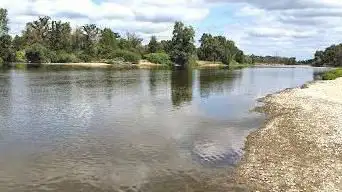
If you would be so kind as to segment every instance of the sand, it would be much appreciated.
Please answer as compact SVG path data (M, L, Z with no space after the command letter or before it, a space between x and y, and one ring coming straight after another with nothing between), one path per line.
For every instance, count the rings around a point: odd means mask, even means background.
M253 191L342 191L342 78L331 81L317 81L309 84L301 88L289 89L273 95L268 96L263 99L264 104L263 109L267 116L267 120L264 127L251 134L247 139L245 149L246 153L236 172L237 182L247 185Z

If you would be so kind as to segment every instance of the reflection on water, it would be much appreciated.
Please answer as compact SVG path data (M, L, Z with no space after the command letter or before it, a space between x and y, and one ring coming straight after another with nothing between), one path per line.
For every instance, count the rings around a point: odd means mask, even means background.
M256 99L270 93L289 87L298 86L313 78L313 69L261 69L255 68L231 72L226 70L163 71L143 70L121 71L99 70L56 70L40 69L0 71L0 187L0 192L16 191L124 191L244 191L243 187L234 184L232 174L235 165L241 157L245 137L263 122L263 115L249 112L256 104Z
M179 106L183 103L191 102L192 100L192 92L193 76L192 71L184 70L179 70L177 71L173 71L172 74L171 80L172 102L174 106Z

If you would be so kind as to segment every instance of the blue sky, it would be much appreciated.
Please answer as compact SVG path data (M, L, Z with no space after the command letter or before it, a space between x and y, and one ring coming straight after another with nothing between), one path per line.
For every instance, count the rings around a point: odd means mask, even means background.
M14 0L6 1L0 1L0 6L9 10L11 34L18 34L24 27L26 22L36 19L40 16L47 15L53 18L68 21L75 27L88 23L94 23L101 27L109 27L116 31L123 33L128 32L134 32L144 38L146 43L151 35L155 35L160 39L166 39L170 38L174 21L180 20L194 27L197 33L195 38L199 39L203 32L224 35L228 38L234 40L238 46L248 54L290 56L294 56L300 59L311 58L317 49L323 49L327 46L342 42L342 25L342 1L338 0L285 0L279 1L257 0L140 0Z

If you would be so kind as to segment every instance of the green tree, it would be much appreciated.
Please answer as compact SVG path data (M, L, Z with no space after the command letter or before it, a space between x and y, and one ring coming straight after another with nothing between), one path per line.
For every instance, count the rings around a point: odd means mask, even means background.
M172 44L171 40L162 40L160 44L161 48L161 50L168 54L172 53L171 52L171 44Z
M27 23L26 26L24 33L23 37L24 35L26 45L31 45L35 43L39 43L43 45L48 45L48 43L49 39L48 39L50 23L50 17L46 16L42 17L39 17L39 19L35 21Z
M83 48L84 50L85 44L85 38L83 33L82 28L77 28L72 32L71 37L71 46L73 51L76 52L80 52Z
M89 24L84 26L83 25L84 43L84 48L85 54L87 54L91 57L95 57L96 55L96 46L99 39L100 29L94 24Z
M235 56L235 61L239 63L244 63L245 62L244 59L244 55L243 51L239 50L238 50Z
M13 38L12 43L12 45L14 50L17 51L24 49L24 40L21 36L17 35Z
M60 21L53 21L51 22L51 26L49 29L48 36L50 49L53 50L57 50L55 51L61 50L70 51L71 49L71 28L69 23L64 23Z
M35 43L27 48L25 56L26 56L28 62L35 63L46 63L50 62L49 53L48 49L42 45L38 43Z
M189 27L185 26L182 22L176 22L174 26L173 35L171 42L171 48L170 55L173 62L180 65L180 66L184 68L188 64L189 60L194 53L196 48L195 49L194 40L195 32L193 28L190 26Z
M0 36L2 36L8 34L9 29L8 24L8 14L6 9L0 8Z
M1 57L4 62L10 62L14 61L15 58L14 51L12 48L12 39L10 35L6 34L1 36L0 37L0 59Z
M99 52L101 56L101 57L108 58L117 48L118 50L118 39L120 36L116 33L114 33L111 29L107 28L106 28L101 31L101 36L99 42Z
M8 35L9 27L8 28L8 23L7 10L5 9L0 8L0 57L1 63L4 62L9 62L13 60L14 60L14 56L12 46L12 40L10 35Z
M156 36L152 36L149 43L147 47L147 52L150 53L156 53L161 51L161 45L157 40Z

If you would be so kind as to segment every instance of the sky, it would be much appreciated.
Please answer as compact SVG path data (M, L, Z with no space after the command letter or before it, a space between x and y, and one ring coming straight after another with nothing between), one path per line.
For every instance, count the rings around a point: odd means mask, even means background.
M237 46L247 54L286 56L293 56L299 59L311 59L316 49L322 49L333 44L338 44L342 42L342 0L280 0L276 1L264 0L0 0L0 7L8 9L9 14L11 34L19 34L24 28L26 22L35 20L40 16L46 15L56 19L70 22L74 27L89 23L94 23L101 27L108 27L120 33L133 32L142 37L147 43L151 35L156 35L160 39L170 39L174 21L182 21L196 29L196 41L200 38L203 33L211 33L217 35L223 35L236 42Z

